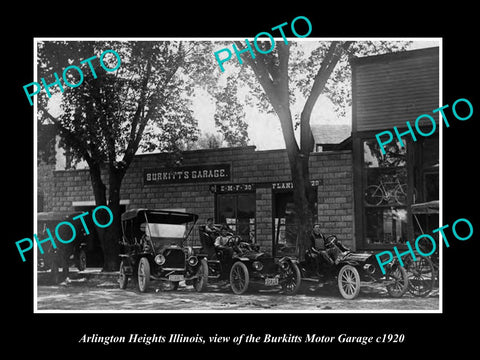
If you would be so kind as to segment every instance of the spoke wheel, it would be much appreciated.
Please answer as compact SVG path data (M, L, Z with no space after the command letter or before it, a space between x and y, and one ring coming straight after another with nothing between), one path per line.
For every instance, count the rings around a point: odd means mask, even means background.
M243 294L247 291L249 284L249 273L247 268L245 264L239 261L232 266L230 273L230 284L232 289L235 294Z
M290 266L285 272L284 277L285 275L285 279L282 284L282 288L287 295L293 295L297 293L300 287L301 283L301 273L296 263L290 261Z
M143 257L140 260L138 267L138 287L140 292L144 292L148 291L148 287L150 282L150 265L147 258Z
M387 276L387 281L390 277L393 281L393 283L387 286L387 290L390 295L395 298L399 298L405 294L409 287L408 276L406 271L403 266L396 265L392 269Z
M404 205L406 204L407 196L406 186L402 184L395 189L394 196L396 202L400 205Z
M427 296L432 290L435 282L435 271L434 266L431 260L428 258L421 257L423 258L411 263L407 268L408 282L408 291L413 295L419 297Z
M342 296L346 299L350 300L355 298L358 296L360 289L360 276L358 270L354 267L350 265L344 265L340 270L338 277L338 284L339 290Z
M119 287L122 289L126 289L128 282L128 278L125 273L125 265L123 259L120 264L119 273L119 280L118 278Z
M197 274L198 277L193 280L193 285L196 291L200 292L206 289L208 282L208 265L207 260L203 259L200 261L200 265Z
M365 200L368 205L380 205L384 199L384 196L382 188L376 185L371 185L366 188L365 193Z

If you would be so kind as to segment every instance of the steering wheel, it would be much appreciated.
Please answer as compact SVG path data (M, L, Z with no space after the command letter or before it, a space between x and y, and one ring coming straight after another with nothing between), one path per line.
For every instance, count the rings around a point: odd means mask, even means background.
M233 235L235 236L230 237L227 242L226 245L231 247L236 246L240 243L241 239L239 236Z
M336 235L329 235L325 240L325 245L326 247L334 244L337 240L337 239Z
M241 242L243 241L239 242L239 244L238 244L241 249L245 249L247 251L253 251L253 249L250 243L246 242Z

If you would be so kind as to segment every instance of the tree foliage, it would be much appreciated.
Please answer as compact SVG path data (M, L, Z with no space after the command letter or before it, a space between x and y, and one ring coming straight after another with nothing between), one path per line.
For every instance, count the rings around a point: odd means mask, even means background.
M105 50L113 50L120 56L121 64L115 72L103 70L97 58L81 67L83 76L77 71L65 73L68 83L79 85L72 88L65 87L64 92L57 84L49 89L59 100L58 106L59 114L53 113L52 104L43 90L38 101L40 122L53 123L61 137L61 146L68 150L75 158L85 160L88 164L96 205L108 204L114 216L114 223L108 229L97 229L104 254L104 270L116 270L118 263L118 243L120 228L120 189L123 178L138 149L170 151L177 149L179 143L197 139L197 123L193 117L189 97L193 92L195 82L210 73L207 68L212 64L201 55L211 46L209 42L140 41L43 41L38 46L38 78L45 78L47 83L51 83L55 73L62 77L63 69L73 64L80 67L81 60L101 55ZM119 63L115 56L108 54L103 58L106 66L112 69ZM108 189L102 177L103 168L108 172Z
M47 112L47 98L44 93L40 99L41 119L55 122L62 134L62 145L70 149L76 157L84 159L88 162L110 162L119 167L130 161L138 148L145 151L157 150L170 151L181 141L193 141L198 136L197 123L193 116L188 95L192 94L195 82L190 80L189 76L206 73L205 67L210 65L200 55L210 44L201 42L145 41L111 42L105 41L51 42L47 41L39 44L39 78L54 79L53 72L60 74L66 66L73 64L79 66L81 60L97 55L108 49L114 49L121 57L121 65L116 72L107 72L100 67L98 59L91 62L94 67L96 79L85 63L81 66L84 76L83 82L76 88L66 88L62 94L57 86L50 88L51 92L61 95L60 109L62 114L53 118ZM79 79L75 71L69 71L70 83L78 83ZM115 60L105 56L106 62Z

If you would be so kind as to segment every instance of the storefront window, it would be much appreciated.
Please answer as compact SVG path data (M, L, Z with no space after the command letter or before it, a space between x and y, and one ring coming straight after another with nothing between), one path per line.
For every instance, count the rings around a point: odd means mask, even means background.
M255 211L256 197L255 193L243 193L241 194L221 194L217 195L217 215L216 222L222 224L227 224L232 231L241 237L243 241L250 242L255 242Z
M293 192L289 190L289 192L274 193L274 207L273 211L274 233L274 240L278 247L283 248L291 248L295 249L296 243L296 233L295 222L296 222L294 209Z
M409 202L407 198L408 191L407 182L407 151L406 146L400 146L399 142L389 144L385 149L386 154L382 154L378 143L375 139L370 139L363 142L363 148L364 162L363 173L365 224L364 232L366 244L386 244L405 243L407 239L407 206Z

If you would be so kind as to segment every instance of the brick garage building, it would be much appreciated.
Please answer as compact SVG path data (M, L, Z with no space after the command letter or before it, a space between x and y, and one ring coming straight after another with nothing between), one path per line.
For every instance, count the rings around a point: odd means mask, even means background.
M351 136L339 143L329 137L317 142L317 148L324 151L312 153L310 158L311 180L317 190L317 220L326 234L336 234L343 243L355 250L377 251L403 245L416 235L410 207L414 203L439 200L439 134L413 141L405 135L406 147L394 141L387 147L385 157L380 152L374 135L395 126L403 133L407 120L414 121L417 116L429 113L439 106L439 47L352 59L352 117ZM121 187L121 202L125 209L140 207L167 209L180 209L199 214L201 224L209 217L214 217L217 223L227 223L238 233L260 244L263 249L276 253L276 244L288 244L292 237L292 194L290 170L285 150L256 151L254 147L189 151L182 153L182 164L177 167L168 167L169 160L166 154L137 155L127 172ZM94 207L93 195L88 170L52 170L52 165L40 165L38 171L38 192L43 211L63 211L86 210ZM366 198L369 190L381 187L383 196L379 201ZM438 217L426 218L421 220L425 229L438 227ZM320 133L327 135L325 127Z
M214 217L217 223L226 223L244 237L248 237L270 253L274 251L274 239L281 243L287 241L285 232L291 232L289 214L293 204L291 179L286 150L256 151L254 146L188 151L182 153L182 164L177 167L165 167L169 157L165 154L155 154L137 155L126 173L121 189L121 204L127 209L142 207L164 209L179 209L198 214L200 225L209 217ZM311 153L311 180L317 191L317 219L326 234L334 233L348 246L355 248L353 220L353 175L351 150ZM95 206L88 170L63 170L51 172L49 177L39 177L39 181L48 179L50 186L39 185L48 206L43 211L63 211L86 210Z

